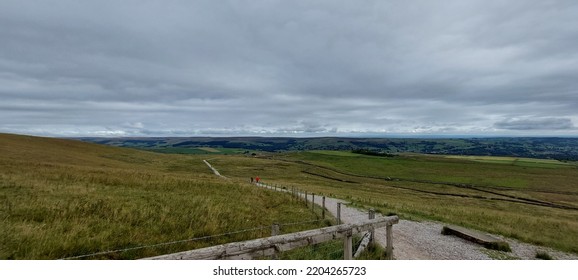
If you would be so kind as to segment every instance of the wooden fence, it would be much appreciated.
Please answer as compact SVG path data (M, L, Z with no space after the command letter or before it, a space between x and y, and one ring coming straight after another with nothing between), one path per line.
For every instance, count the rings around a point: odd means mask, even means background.
M274 236L246 241L231 243L188 251L152 257L146 259L161 260L203 260L226 259L250 259L254 258L275 256L277 253L332 240L343 238L344 242L344 259L352 259L352 235L368 231L372 232L375 228L386 227L386 254L389 260L393 258L392 225L398 223L399 219L397 216L390 216L360 222L345 224L288 234Z

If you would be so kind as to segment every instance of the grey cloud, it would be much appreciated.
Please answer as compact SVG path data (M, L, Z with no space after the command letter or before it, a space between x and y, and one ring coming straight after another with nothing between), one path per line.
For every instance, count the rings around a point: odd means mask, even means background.
M518 116L534 116L540 120L559 119L577 120L578 97L578 52L574 46L578 45L578 4L574 1L414 1L410 2L388 1L169 1L7 1L0 2L0 47L0 131L60 131L83 134L124 131L128 134L196 134L326 133L350 131L409 132L413 131L484 132L507 127ZM548 133L557 133L555 124Z
M325 125L310 121L301 121L296 125L291 127L287 127L276 129L273 133L284 134L289 134L310 133L328 133L326 132L337 133L337 128L331 128Z
M509 119L494 123L495 127L500 129L519 130L564 130L575 129L571 119L565 118L542 118L538 119Z

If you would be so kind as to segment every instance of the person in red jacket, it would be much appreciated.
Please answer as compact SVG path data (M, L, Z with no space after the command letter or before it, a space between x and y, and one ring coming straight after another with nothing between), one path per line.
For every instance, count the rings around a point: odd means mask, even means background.
M257 184L258 182L259 184L260 178L258 176L255 178Z

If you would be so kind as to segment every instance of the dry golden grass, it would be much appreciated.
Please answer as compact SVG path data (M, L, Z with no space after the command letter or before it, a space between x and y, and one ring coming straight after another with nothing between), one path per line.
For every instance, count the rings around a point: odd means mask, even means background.
M57 259L105 251L151 245L165 242L210 236L252 228L263 227L258 230L207 239L95 256L90 258L121 259L131 259L168 253L235 241L268 236L272 224L312 220L318 217L286 195L260 189L245 183L222 180L213 175L199 156L169 155L83 143L78 141L0 134L0 259ZM324 223L310 223L283 229L295 231L324 226Z

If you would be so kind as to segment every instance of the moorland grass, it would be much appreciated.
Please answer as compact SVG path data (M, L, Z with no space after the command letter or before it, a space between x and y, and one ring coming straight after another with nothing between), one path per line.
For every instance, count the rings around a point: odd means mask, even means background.
M443 156L446 158L462 159L481 162L498 163L509 165L524 166L534 167L551 168L561 168L576 167L578 164L571 162L564 162L556 160L550 159L525 158L509 157L487 156L459 156L453 155L451 156Z
M258 188L245 183L223 180L215 177L202 161L202 157L182 155L167 155L128 149L108 147L75 141L0 134L0 259L53 259L66 258L107 251L145 246L145 248L86 257L102 259L135 259L197 248L224 243L268 236L274 223L284 224L318 219L318 215L304 208L303 204L292 200L290 196ZM325 226L325 222L297 224L283 230L296 231ZM183 242L153 247L149 245L196 238L201 239L194 242Z
M578 211L574 209L563 209L530 204L523 199L533 199L560 205L578 206L578 190L575 183L578 179L578 168L548 168L517 166L435 157L411 155L388 158L365 156L341 156L337 153L317 153L301 152L277 155L266 158L244 157L217 157L211 162L226 176L246 181L251 176L259 176L265 181L286 186L292 186L321 195L333 196L351 201L358 206L372 207L383 213L394 212L407 219L425 219L441 221L518 239L522 241L554 248L578 254ZM450 185L421 183L370 178L363 176L394 177L457 183L476 184L481 190L466 189ZM340 172L315 167L310 164L329 167ZM311 175L310 171L324 174L329 178ZM453 195L476 195L482 198L453 196Z
M416 155L400 156L389 158L366 156L353 157L334 155L328 155L306 152L286 154L289 159L309 162L357 174L369 176L405 178L482 185L543 190L545 188L553 188L559 191L577 191L574 179L578 172L578 168L574 165L569 165L559 168L542 168L542 166L525 166L507 165L458 159L454 159L432 156ZM556 164L552 166L561 166Z

